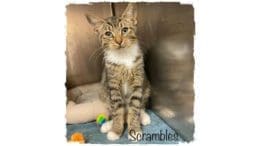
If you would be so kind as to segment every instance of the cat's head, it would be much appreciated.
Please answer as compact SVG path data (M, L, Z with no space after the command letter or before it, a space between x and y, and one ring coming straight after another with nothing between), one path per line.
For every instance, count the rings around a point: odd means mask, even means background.
M101 44L102 48L106 49L110 49L119 50L124 48L128 48L137 43L136 31L137 25L137 14L136 5L130 3L120 17L110 17L103 19L96 16L90 15L86 15L86 17L88 21L93 27L95 31L98 35L101 42Z

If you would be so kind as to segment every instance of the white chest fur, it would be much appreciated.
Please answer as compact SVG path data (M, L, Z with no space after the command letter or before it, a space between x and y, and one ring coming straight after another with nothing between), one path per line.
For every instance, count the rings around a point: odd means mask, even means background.
M105 60L113 63L118 64L124 65L129 68L132 68L134 64L134 62L136 58L140 53L139 47L138 44L136 44L132 45L130 48L126 48L119 50L109 50L105 52Z
M128 93L128 83L126 81L124 84L123 82L122 89L124 95L125 97Z

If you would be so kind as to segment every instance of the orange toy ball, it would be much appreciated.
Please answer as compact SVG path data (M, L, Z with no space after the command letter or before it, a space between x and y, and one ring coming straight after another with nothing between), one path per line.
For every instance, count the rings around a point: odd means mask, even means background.
M77 133L74 133L71 135L70 142L76 142L81 143L85 143L85 139L83 134L79 132L75 132Z

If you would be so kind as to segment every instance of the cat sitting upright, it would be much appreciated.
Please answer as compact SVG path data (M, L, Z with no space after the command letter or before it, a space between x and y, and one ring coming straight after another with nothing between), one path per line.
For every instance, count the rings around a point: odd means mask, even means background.
M128 127L129 139L136 139L136 136L142 132L141 127L141 123L145 125L150 123L150 117L145 111L145 106L149 96L150 96L150 85L146 77L144 69L143 53L139 46L136 34L137 26L137 10L136 5L130 3L120 17L109 17L105 19L90 15L86 15L87 20L93 27L101 43L101 46L104 52L104 60L105 64L104 73L104 87L107 94L107 100L110 107L112 120L107 122L101 127L101 131L105 133L108 132L106 137L110 140L115 140L119 139L123 132L124 128L124 123L127 123Z

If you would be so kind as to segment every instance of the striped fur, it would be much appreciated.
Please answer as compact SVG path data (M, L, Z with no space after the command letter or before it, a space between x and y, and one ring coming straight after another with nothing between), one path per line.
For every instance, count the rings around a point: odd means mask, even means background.
M150 94L150 85L145 75L143 58L143 54L138 44L138 41L136 35L136 26L137 22L136 17L137 15L136 10L136 6L130 3L124 12L121 17L111 17L104 19L99 18L92 16L87 16L89 23L93 25L94 29L97 33L101 42L101 45L104 50L105 72L104 86L109 104L111 108L112 117L113 123L111 131L114 133L110 135L116 135L120 136L124 129L124 123L128 123L128 131L134 130L136 132L141 132L140 119L140 112L144 111L147 100ZM110 35L107 34L108 31ZM125 32L126 27L127 31Z

